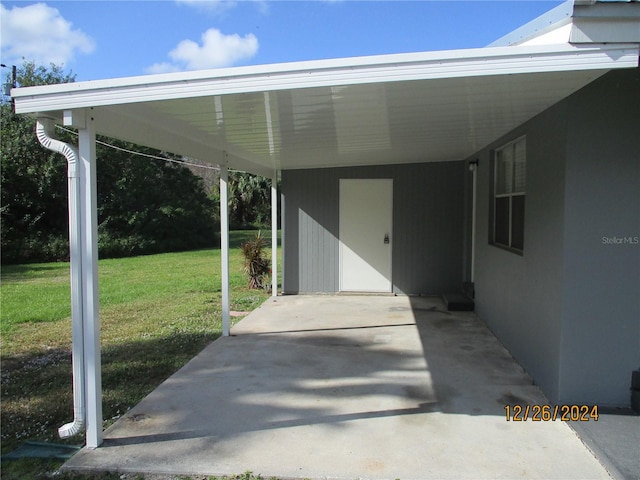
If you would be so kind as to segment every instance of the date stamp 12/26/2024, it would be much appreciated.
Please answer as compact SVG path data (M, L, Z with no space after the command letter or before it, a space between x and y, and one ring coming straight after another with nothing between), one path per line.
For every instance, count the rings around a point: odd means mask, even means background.
M504 405L506 421L553 421L557 420L564 421L598 421L598 405L519 405Z

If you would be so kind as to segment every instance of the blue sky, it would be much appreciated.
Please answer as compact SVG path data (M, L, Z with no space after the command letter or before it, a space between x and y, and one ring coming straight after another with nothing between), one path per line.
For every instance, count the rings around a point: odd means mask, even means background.
M351 0L313 1L271 1L249 0L235 2L182 0L148 1L85 1L0 1L2 63L20 65L22 57L40 64L55 63L73 71L79 81L198 69L419 51L482 47L558 5L560 1L355 1Z

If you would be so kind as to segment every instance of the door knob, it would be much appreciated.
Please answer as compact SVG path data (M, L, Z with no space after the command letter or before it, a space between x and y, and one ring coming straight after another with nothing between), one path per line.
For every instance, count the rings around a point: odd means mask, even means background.
M385 234L384 237L384 244L389 244L389 234Z

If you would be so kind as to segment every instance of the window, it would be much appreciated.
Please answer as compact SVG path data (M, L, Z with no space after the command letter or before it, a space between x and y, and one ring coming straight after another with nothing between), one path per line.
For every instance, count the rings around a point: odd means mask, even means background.
M505 145L495 151L494 166L493 224L493 243L522 253L524 244L524 223L526 179L526 137L522 137Z

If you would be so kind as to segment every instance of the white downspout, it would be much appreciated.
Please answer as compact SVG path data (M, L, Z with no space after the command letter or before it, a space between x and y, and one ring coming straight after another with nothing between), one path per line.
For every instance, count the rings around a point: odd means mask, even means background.
M471 283L475 283L475 260L476 254L475 250L476 248L476 222L477 200L476 196L477 182L477 173L478 161L476 160L469 164L469 168L472 173L472 215L471 238L471 262L470 279Z
M58 431L60 438L68 438L81 432L85 426L85 410L84 353L84 334L82 313L83 309L81 285L82 257L80 246L81 225L80 204L80 184L78 168L78 150L74 147L52 137L53 133L54 123L51 119L41 118L36 121L36 134L39 141L45 148L65 156L68 163L68 188L69 232L71 283L72 340L73 382L74 408L74 417L73 422L63 425Z

